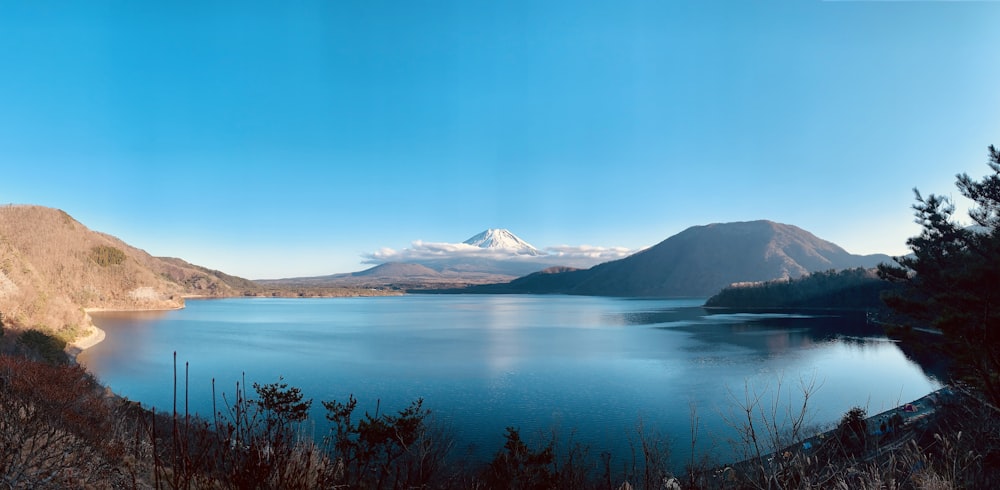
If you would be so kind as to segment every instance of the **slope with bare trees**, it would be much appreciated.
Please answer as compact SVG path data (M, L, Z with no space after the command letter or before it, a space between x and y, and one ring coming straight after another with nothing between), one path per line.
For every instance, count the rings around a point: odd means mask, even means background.
M142 309L166 309L183 307L184 296L234 296L253 291L257 287L252 282L189 264L179 259L167 259L155 257L112 236L90 230L63 211L39 206L12 205L0 207L0 309L5 326L48 331L68 340L82 333L91 324L85 310L92 308L127 310Z

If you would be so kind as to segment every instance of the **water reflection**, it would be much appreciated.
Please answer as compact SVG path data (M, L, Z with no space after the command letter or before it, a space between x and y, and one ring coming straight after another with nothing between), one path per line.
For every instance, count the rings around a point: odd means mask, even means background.
M699 306L687 307L679 307L667 308L649 311L635 311L625 312L614 316L618 323L622 325L645 325L670 324L679 324L685 322L692 322L701 323L707 313L706 309Z
M155 330L162 321L169 318L177 312L173 311L103 311L90 313L93 323L107 332L104 340L96 346L82 352L76 359L93 373L114 372L120 369L132 369L142 372L149 372L152 365L148 363L149 357L156 355L151 350L155 345ZM116 356L100 355L109 352L133 352L135 356ZM127 335L120 335L119 332L127 332Z
M176 310L155 310L151 311L94 311L89 313L95 324L116 328L125 325L129 325L148 324L154 321L162 319L166 317Z
M745 312L697 307L681 307L624 313L616 318L624 325L647 325L659 329L686 332L703 344L687 347L694 352L723 342L750 350L762 356L784 355L790 352L813 348L833 342L861 351L882 349L885 343L892 343L930 378L938 380L947 379L947 361L931 350L920 348L921 342L898 342L887 338L884 330L880 325L869 323L865 311L841 311L821 310Z

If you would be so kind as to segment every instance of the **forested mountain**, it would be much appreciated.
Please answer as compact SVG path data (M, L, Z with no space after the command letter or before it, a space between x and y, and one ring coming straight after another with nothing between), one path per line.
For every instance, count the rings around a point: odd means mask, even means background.
M257 289L251 281L192 265L180 259L155 257L112 236L90 230L63 211L43 206L0 206L0 311L5 325L51 331L73 331L89 322L84 308L129 309L175 308L183 306L183 296L233 296Z
M745 308L851 308L864 309L884 307L880 298L882 292L895 288L893 284L879 278L875 269L854 268L840 271L831 271L816 272L791 280L786 279L734 285L726 288L707 300L705 306L710 307Z
M784 278L795 278L811 272L861 267L869 268L892 259L882 254L864 256L851 254L840 247L795 226L762 220L749 222L721 223L691 227L650 248L622 259L601 264L586 270L571 270L543 275L535 274L512 282L505 288L494 286L477 289L515 293L521 292L654 297L709 296L734 283L765 281Z

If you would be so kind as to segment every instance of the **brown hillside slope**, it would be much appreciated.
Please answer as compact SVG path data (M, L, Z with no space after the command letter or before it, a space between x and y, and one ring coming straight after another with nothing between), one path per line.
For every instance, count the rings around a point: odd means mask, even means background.
M135 248L112 236L92 231L61 210L35 206L12 205L0 207L0 307L5 325L26 328L36 328L70 336L90 323L85 308L124 309L162 309L183 307L183 297L188 295L233 296L253 287L249 281L227 276L236 286L231 285L213 271L195 266L178 259L161 259Z

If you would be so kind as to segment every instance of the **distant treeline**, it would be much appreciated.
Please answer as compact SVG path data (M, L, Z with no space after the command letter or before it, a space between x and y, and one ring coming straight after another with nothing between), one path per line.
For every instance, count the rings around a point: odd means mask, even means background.
M880 297L882 292L894 288L894 285L879 278L874 270L858 268L839 271L816 272L793 280L779 280L730 286L707 300L706 307L752 308L851 308L862 309L883 307Z

